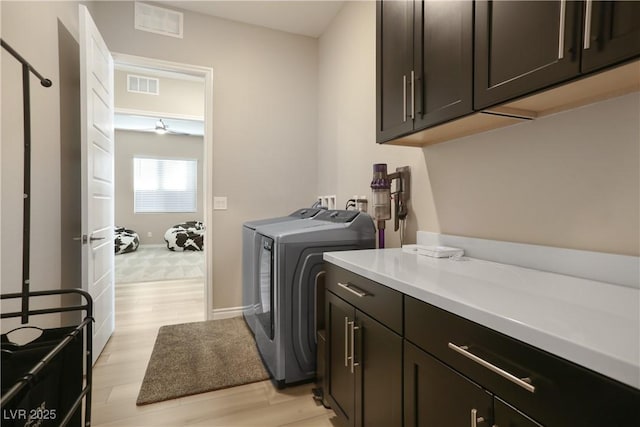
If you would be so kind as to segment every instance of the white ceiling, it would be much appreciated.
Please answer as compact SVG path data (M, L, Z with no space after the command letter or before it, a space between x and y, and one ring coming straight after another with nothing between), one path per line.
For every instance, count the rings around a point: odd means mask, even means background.
M278 30L317 38L321 35L336 15L345 2L329 0L320 1L306 0L279 1L269 0L255 0L251 1L237 0L229 0L223 1L217 0L215 1L159 1L158 3L191 11Z

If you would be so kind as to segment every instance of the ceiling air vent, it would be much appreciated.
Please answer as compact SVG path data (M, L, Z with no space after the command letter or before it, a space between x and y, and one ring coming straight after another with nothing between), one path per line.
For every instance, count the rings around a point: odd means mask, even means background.
M128 92L141 93L146 94L159 95L159 79L147 77L128 74L127 77L127 88Z
M183 38L183 13L143 3L135 2L135 29L178 38Z

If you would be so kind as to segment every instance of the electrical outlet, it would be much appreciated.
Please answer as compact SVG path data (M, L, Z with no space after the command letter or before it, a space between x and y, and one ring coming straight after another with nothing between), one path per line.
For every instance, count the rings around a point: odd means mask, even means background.
M153 236L151 231L148 231L147 233L147 237L151 238Z
M357 197L358 202L356 202L356 209L362 212L367 212L368 210L368 200L366 195L362 195Z
M317 198L320 203L321 207L323 207L329 209L336 209L337 204L337 200L336 195L326 195L324 196L317 196Z

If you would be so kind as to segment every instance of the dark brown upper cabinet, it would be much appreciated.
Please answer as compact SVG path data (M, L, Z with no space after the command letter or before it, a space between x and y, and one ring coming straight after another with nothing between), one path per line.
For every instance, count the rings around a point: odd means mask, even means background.
M554 1L500 1L478 0L475 4L475 58L474 81L475 86L474 107L478 110L527 94L578 76L580 72L580 56L579 45L582 10L580 2L562 0Z
M476 0L475 31L474 108L478 110L533 93L540 90L619 63L640 55L640 1L565 1L504 1Z
M640 54L640 1L585 1L585 15L583 32L582 55L582 72L589 72L629 59Z
M411 73L413 69L413 1L377 1L377 61L376 79L377 89L377 141L382 142L413 131L413 122L408 118L409 110L408 87L411 83Z
M414 65L416 78L415 119L415 130L432 126L468 114L472 112L473 48L473 1L414 1L415 20L414 29Z
M460 117L472 112L473 52L473 3L468 1L377 1L377 142L384 142L400 136Z
M640 85L640 1L548 0L482 0L468 1L378 0L377 5L377 87L376 138L378 143L413 146L425 146L533 119L635 91Z

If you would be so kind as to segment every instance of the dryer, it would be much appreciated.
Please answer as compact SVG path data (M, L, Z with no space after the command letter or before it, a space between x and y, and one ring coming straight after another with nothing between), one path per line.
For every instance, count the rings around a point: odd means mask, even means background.
M259 249L256 228L260 226L310 218L316 215L322 209L314 208L301 208L286 216L244 222L242 232L242 294L243 316L251 331L255 334L255 310L258 299L256 282L257 282L255 262Z
M323 252L375 248L375 227L372 219L368 214L356 211L329 210L320 212L313 218L261 226L255 228L259 242L259 252L255 261L258 279L256 292L258 296L255 313L255 339L260 354L275 383L280 387L314 378L316 367L316 289L319 279L324 273Z

